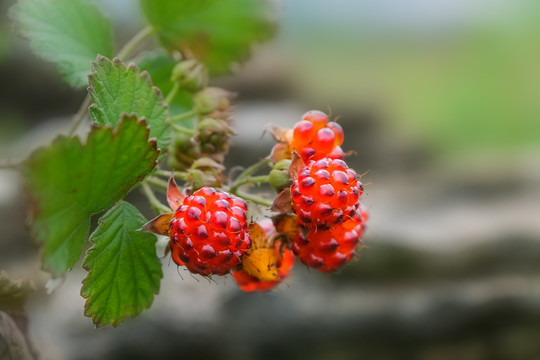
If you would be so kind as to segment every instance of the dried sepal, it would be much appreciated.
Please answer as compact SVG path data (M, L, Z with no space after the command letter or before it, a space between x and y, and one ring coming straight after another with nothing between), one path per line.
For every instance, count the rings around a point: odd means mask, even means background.
M166 236L170 236L169 230L170 226L170 223L174 216L174 213L166 213L158 216L146 223L139 231L148 232L158 235Z
M181 206L185 198L185 197L181 192L173 176L172 175L169 179L167 191L167 201L172 210L175 211Z
M272 211L282 213L291 213L292 211L292 199L291 192L290 188L288 188L279 193L278 195L275 199L270 209Z
M278 214L272 218L275 227L278 234L283 234L289 241L293 241L296 235L299 230L299 226L297 220L297 216L292 214Z
M300 171L305 165L304 161L302 159L299 154L295 151L293 151L291 157L291 164L289 170L289 177L291 180L295 180L298 178L298 174Z

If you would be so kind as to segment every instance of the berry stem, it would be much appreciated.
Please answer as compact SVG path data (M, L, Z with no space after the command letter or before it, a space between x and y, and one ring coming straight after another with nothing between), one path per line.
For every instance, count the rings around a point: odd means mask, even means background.
M155 175L156 175L168 178L172 175L176 178L178 178L185 181L186 179L187 181L188 174L184 172L176 171L161 170L157 170L155 173Z
M172 89L171 90L167 95L164 100L165 103L170 104L170 103L176 95L178 92L180 88L180 86L178 82L175 82Z
M172 123L172 118L171 120L171 125L173 129L174 130L180 133L182 133L191 136L195 135L195 130L191 129Z
M69 136L72 136L83 120L87 117L88 111L88 109L90 105L92 100L90 95L88 94L87 94L80 106L78 111L77 112L73 117L72 122L72 124L68 133Z
M272 160L268 158L264 158L247 168L239 175L238 176L231 186L231 187L230 191L233 193L237 190L240 185L250 182L251 181L244 182L244 181L259 170L265 167L270 165L271 161Z
M258 176L248 177L239 182L236 182L235 189L243 185L253 183L261 183L268 182L269 180L269 176L267 175L260 175L262 176Z
M177 122L187 119L188 119L196 115L196 114L195 110L191 110L184 113L174 116L169 119L172 124L175 125L174 123ZM190 130L192 129L187 129Z
M151 35L153 34L154 30L152 26L147 26L141 30L130 39L122 48L118 53L116 57L123 61L127 60L134 50L141 44Z
M166 206L158 200L150 187L148 183L144 182L141 183L141 188L143 193L147 198L155 212L159 214L166 213L170 213L171 209L170 208Z
M149 36L155 31L151 26L147 26L139 32L126 43L118 53L116 57L123 61L127 59L138 46ZM68 133L68 136L72 136L75 132L81 123L86 118L88 114L88 110L92 100L90 95L87 94L80 106L78 111L73 117L72 124Z
M168 186L168 183L156 177L150 176L144 181L146 182L150 185L163 190L167 190Z
M235 190L230 190L230 192L244 199L245 200L250 201L259 205L265 206L266 207L270 207L273 203L263 198L256 195L249 194L241 191Z

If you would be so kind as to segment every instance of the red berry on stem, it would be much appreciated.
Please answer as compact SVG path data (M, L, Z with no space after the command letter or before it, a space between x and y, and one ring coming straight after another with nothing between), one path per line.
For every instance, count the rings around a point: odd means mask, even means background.
M345 219L354 215L359 206L358 201L362 191L362 183L357 180L357 176L354 170L350 169L343 160L326 158L318 161L313 161L299 171L297 178L291 187L292 207L298 218L299 223L305 226L327 228L341 222Z
M355 216L328 229L312 229L305 233L298 231L292 247L293 252L298 256L299 260L307 266L315 268L324 273L333 271L342 266L354 257L356 249L364 230L365 222L359 211Z
M193 273L204 275L210 275L214 274L221 275L227 274L232 268L240 264L242 255L251 247L251 240L247 227L247 205L245 201L233 195L207 187L203 187L186 198L176 212L170 224L170 244L172 259L176 264L185 266Z

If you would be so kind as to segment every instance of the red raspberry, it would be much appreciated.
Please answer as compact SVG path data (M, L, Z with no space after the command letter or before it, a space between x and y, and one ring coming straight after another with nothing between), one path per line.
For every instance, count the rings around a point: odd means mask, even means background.
M302 120L295 125L290 143L290 151L296 150L305 162L312 160L318 160L322 158L327 157L343 159L344 154L340 147L338 151L334 149L343 143L344 137L343 130L340 125L335 122L328 122L328 116L322 112L318 111L310 111L303 115Z
M354 257L356 248L364 231L365 223L364 219L359 210L353 218L340 223L329 229L312 229L304 236L301 230L298 232L292 246L292 250L305 265L315 268L324 273L331 272L342 266Z
M227 274L232 268L240 264L242 255L251 247L251 240L247 227L247 205L245 201L229 193L218 191L210 187L203 187L184 199L183 203L176 212L170 224L170 245L173 261L179 265L185 265L189 271L203 275L210 275L214 274L221 275Z
M288 277L293 266L294 260L294 254L288 249L284 249L282 254L280 256L279 251L280 243L276 243L275 248L277 258L276 267L279 278L280 279L268 281L261 280L256 277L251 275L244 270L238 270L232 272L233 277L241 290L246 292L263 291L267 291L275 287L287 277Z
M298 179L294 180L291 190L292 198L292 207L297 216L300 224L310 227L330 227L341 222L346 218L353 216L358 207L358 200L363 191L362 183L357 180L357 175L355 171L349 168L343 160L327 158L311 162L299 171Z

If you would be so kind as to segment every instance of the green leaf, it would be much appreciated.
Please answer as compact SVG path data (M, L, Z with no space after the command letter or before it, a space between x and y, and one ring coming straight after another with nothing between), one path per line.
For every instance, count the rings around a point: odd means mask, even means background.
M106 213L99 221L99 225L90 238L93 245L89 250L82 266L89 272L83 281L81 295L87 299L85 305L85 315L91 317L94 323L99 327L109 324L116 326L128 316L135 317L152 304L154 294L159 293L160 281L163 275L161 262L156 255L156 237L150 233L136 231L145 224L146 220L135 207L125 202L120 202Z
M142 72L133 64L126 66L118 59L111 60L99 55L93 66L93 71L90 77L90 86L89 91L94 102L90 109L91 118L99 124L116 126L123 114L136 114L139 118L144 117L150 127L150 136L157 139L158 148L164 151L167 147L170 140L170 125L167 120L167 106L164 102L160 89L153 87L148 73Z
M41 148L34 152L24 165L23 174L30 202L29 208L32 222L31 233L36 240L44 245L43 268L51 272L56 276L71 268L81 255L82 247L88 235L91 215L106 209L122 198L154 168L159 154L154 141L148 141L148 129L145 120L139 120L134 116L125 116L116 130L109 127L95 126L90 133L86 145L81 144L79 138L58 137L49 148Z
M25 37L29 38L31 47L38 56L46 60L57 63L60 72L65 81L76 87L84 87L87 83L87 77L91 70L91 64L98 54L111 57L113 52L111 29L109 22L92 3L82 0L20 0L12 9L12 15L17 26Z
M0 271L0 311L7 311L13 313L22 313L24 310L24 306L28 297L35 289L33 283L29 280L12 280L5 271Z
M170 92L173 86L173 82L171 80L171 75L174 68L178 62L169 55L163 50L161 51L146 53L137 60L137 63L140 69L149 73L151 77L153 84L159 88L165 96ZM190 111L193 107L193 93L186 90L180 89L176 95L169 103L169 113L170 117Z
M212 75L220 74L228 71L232 62L240 61L248 55L252 43L264 40L270 37L273 32L273 25L269 19L272 14L268 1L260 0L199 0L195 1L179 0L141 0L142 9L148 20L155 30L163 46L170 50L179 50L193 55L208 67Z

